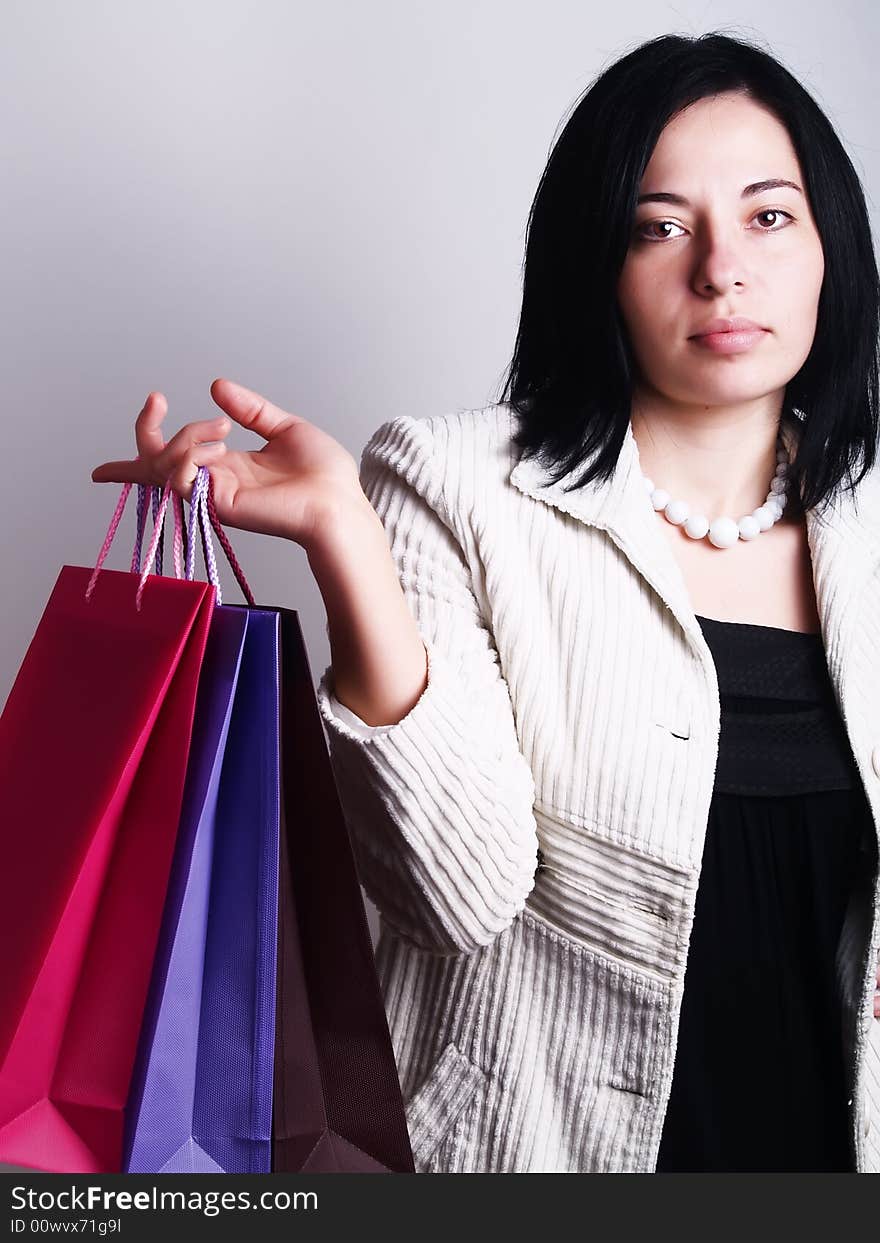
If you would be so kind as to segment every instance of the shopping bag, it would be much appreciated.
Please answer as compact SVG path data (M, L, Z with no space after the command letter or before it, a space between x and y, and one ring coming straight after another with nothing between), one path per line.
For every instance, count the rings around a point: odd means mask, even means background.
M126 1113L125 1171L131 1172L266 1172L270 1171L279 830L278 617L272 610L240 610L216 605L200 678L181 819L153 976ZM211 545L204 505L205 471L196 479L189 519L198 513L204 548ZM220 599L214 555L207 553L206 566ZM191 537L186 576L192 578Z
M278 958L273 1123L273 1170L277 1172L415 1172L400 1086L352 847L334 779L298 613L278 607L280 623L281 797L278 904ZM213 503L213 481L208 478L207 505L210 521L247 599L253 599L220 524Z
M130 485L125 486L95 568L63 565L0 717L0 844L3 862L0 878L0 1161L55 1171L104 1172L121 1168L124 1111L154 958L180 813L198 683L215 600L212 584L141 574L100 569L120 521ZM149 560L155 556L161 524L154 531Z

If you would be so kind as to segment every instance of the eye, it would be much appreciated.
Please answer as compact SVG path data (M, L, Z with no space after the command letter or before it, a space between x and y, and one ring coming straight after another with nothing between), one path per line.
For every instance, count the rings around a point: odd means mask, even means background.
M668 218L646 222L636 228L636 237L651 242L661 242L675 236L667 232L660 236L648 234L647 230L658 228L671 229L680 229L684 228ZM781 209L761 209L754 218L766 217L783 218L787 221L793 221L794 217L788 212ZM770 233L779 231L787 225L783 224L778 227L760 227L758 231L762 231Z
M645 230L660 226L670 226L674 228L681 228L681 226L677 225L672 220L658 220L647 222L637 228L636 235L644 240L651 241L662 241L667 239L671 235L667 234L661 237L655 236L648 236Z
M763 216L784 217L790 221L794 219L791 214L780 209L762 209L755 218ZM772 232L781 231L776 228L765 228L758 231ZM784 225L780 227L786 227Z

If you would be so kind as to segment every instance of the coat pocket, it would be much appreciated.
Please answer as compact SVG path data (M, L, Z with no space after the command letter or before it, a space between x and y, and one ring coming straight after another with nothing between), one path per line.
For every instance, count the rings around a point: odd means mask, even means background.
M452 1043L447 1043L421 1085L412 1095L406 1105L406 1118L414 1162L417 1169L427 1162L440 1144L448 1135L457 1119L483 1086L488 1078L487 1074Z

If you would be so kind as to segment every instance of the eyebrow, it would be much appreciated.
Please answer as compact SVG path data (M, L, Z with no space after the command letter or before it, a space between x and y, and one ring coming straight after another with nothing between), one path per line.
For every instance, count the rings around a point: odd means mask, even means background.
M777 178L771 178L746 185L743 189L741 195L742 199L754 196L768 190L787 187L803 194L802 188L791 180ZM652 193L640 195L637 201L638 205L648 202L662 202L687 207L691 206L690 200L676 193L659 191Z

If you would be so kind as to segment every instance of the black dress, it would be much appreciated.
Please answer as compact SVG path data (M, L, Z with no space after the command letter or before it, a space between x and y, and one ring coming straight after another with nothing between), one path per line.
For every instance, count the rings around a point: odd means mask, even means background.
M871 814L833 692L820 634L697 617L717 668L721 705L721 736L688 958L671 1094L662 1132L657 1171L853 1171L839 1005L834 984L834 957L855 869L865 861L858 847Z

